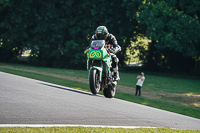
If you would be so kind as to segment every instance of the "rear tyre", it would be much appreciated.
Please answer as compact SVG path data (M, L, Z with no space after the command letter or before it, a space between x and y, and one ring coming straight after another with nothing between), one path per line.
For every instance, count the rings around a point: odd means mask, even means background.
M100 88L99 75L99 71L96 69L92 69L91 71L90 69L90 74L89 79L90 89L92 93L92 94L97 95L95 94L99 93Z
M108 85L108 87L106 88L104 88L103 93L106 98L111 98L115 96L116 89L116 85L110 86L112 85Z

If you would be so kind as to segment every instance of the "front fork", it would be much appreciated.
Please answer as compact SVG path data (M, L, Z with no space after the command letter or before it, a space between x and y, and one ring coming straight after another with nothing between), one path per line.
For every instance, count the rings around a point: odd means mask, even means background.
M87 60L87 69L89 72L89 57Z

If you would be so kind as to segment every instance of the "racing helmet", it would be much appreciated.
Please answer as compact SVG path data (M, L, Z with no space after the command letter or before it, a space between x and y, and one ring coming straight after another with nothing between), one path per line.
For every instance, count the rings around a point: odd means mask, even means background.
M101 26L97 27L97 28L95 32L95 36L96 34L97 39L101 40L105 40L106 39L108 35L108 31L106 27L104 26Z

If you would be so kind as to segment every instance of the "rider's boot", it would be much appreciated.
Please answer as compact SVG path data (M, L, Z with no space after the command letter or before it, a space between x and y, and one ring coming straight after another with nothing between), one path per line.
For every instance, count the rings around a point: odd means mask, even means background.
M116 72L115 73L116 76L114 78L115 81L119 81L120 80L119 73L118 71Z
M119 75L118 68L113 68L114 74L114 81L119 81L120 79Z

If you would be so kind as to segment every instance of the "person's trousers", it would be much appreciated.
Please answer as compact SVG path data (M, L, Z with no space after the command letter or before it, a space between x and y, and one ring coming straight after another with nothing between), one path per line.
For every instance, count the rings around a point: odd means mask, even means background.
M136 86L136 91L135 95L137 95L139 91L139 96L141 95L141 86L137 85Z

